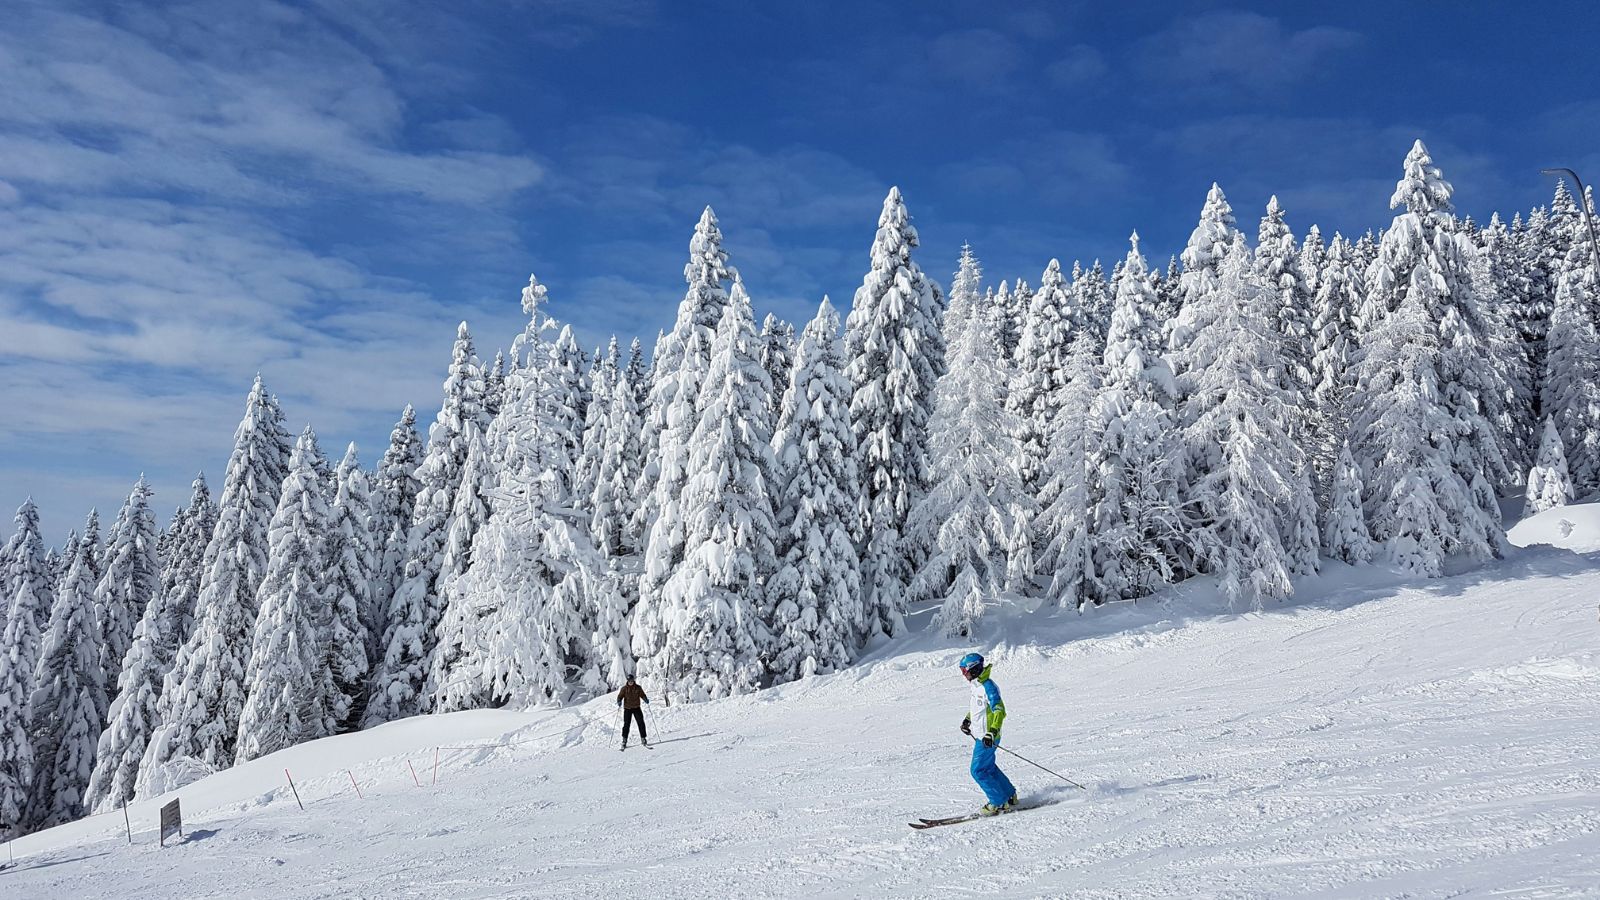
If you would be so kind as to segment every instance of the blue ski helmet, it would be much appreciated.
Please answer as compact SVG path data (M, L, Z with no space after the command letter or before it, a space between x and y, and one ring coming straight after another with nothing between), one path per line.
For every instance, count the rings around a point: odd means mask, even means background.
M982 672L985 666L984 658L979 654L974 652L964 655L959 663L959 667L968 678L973 678Z

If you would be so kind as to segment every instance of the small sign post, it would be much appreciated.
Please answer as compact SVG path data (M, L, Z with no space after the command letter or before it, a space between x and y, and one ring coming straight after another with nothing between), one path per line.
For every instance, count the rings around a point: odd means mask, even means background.
M160 811L160 824L159 835L160 845L164 848L166 839L171 835L183 836L180 806L179 800L175 798L171 803L164 805Z

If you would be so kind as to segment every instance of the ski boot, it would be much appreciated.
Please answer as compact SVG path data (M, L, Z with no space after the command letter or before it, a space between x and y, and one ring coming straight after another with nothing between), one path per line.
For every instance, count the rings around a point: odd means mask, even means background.
M1005 803L997 806L991 803L986 803L979 811L979 816L993 816L1014 810L1017 807L1018 799L1014 793Z

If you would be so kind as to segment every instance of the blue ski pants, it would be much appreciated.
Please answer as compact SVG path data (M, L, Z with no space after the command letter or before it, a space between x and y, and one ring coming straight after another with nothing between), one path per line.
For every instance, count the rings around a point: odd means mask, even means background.
M971 775L986 795L989 803L997 806L1002 805L1015 795L1016 791L1012 783L996 764L996 747L985 747L981 740L975 740L971 764Z

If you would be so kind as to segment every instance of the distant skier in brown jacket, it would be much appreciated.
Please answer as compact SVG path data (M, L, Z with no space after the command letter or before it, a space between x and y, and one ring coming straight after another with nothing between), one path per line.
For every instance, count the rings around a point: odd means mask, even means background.
M617 694L617 704L624 712L622 749L625 750L628 744L631 723L636 720L641 740L644 746L649 748L649 744L641 704L646 704L650 702L642 687L637 684L634 676L629 676L625 685Z

